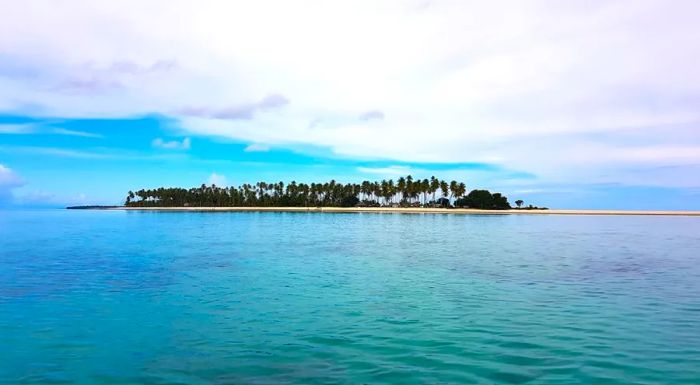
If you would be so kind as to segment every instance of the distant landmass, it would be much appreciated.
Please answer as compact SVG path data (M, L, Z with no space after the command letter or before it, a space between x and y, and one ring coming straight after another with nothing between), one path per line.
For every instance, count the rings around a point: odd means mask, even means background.
M294 181L287 184L280 182L273 183L261 182L237 186L223 187L203 184L199 187L187 189L183 188L170 188L143 189L136 191L129 191L125 201L125 207L316 207L389 207L470 208L486 210L506 210L512 208L506 196L486 190L475 189L467 193L466 183L454 181L449 182L433 177L420 180L409 175L396 180L366 181L359 183L339 183L334 180L322 183L298 183ZM523 200L516 200L516 205L522 208ZM537 209L529 205L526 209Z
M122 206L106 205L80 205L78 206L69 206L65 208L68 209L83 209L87 210L104 209L110 209L119 208Z

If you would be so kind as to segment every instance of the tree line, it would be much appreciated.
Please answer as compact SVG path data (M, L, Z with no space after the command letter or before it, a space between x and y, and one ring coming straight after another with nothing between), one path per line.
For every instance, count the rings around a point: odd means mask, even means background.
M473 190L467 194L466 184L455 181L447 182L434 177L414 180L411 175L398 178L396 182L392 179L380 181L342 184L334 180L324 183L298 183L293 181L285 185L283 182L272 183L260 182L253 184L243 184L237 187L222 187L203 184L199 187L187 189L181 188L171 188L143 189L136 191L129 191L124 204L130 207L317 207L386 207L390 206L407 207L464 207L484 209L507 209L511 208L506 197L498 193L491 193L487 190Z

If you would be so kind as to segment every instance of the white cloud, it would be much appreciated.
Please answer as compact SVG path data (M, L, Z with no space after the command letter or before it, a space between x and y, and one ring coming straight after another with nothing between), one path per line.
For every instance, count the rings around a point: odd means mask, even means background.
M358 167L357 170L362 173L368 174L372 174L390 177L403 176L414 174L416 170L413 170L412 168L404 166L390 166L388 167Z
M102 138L102 135L88 132L58 128L45 127L39 124L31 123L24 123L22 124L0 124L0 134L53 134L84 137L97 138Z
M11 203L14 199L12 192L13 189L23 186L25 183L21 177L8 167L0 164L0 206L6 204Z
M61 128L55 128L52 132L56 134L62 135L75 136L91 138L102 138L103 136L99 134L81 131L65 129Z
M187 150L191 148L191 142L190 138L185 138L181 141L174 140L172 141L166 141L161 138L157 138L152 141L152 145L157 148L168 149L183 150Z
M5 152L28 154L38 154L69 158L96 159L101 159L116 158L115 155L104 153L106 152L95 152L75 150L66 148L45 147L31 146L0 146L0 151Z
M249 145L243 150L246 152L266 152L270 150L270 146L264 144L254 143Z
M16 187L20 186L24 183L20 177L12 170L10 168L0 164L0 186L5 187Z
M513 193L524 195L529 194L546 192L548 190L542 189L522 189L518 190L514 190Z
M359 119L363 121L378 120L382 120L386 117L385 116L383 112L378 110L372 110L364 113L360 115Z
M209 185L226 186L227 184L227 180L225 176L216 173L212 173L209 177L207 181L208 186Z
M542 0L504 2L448 1L407 1L299 2L265 1L252 2L122 1L96 4L87 0L63 1L60 7L47 0L10 3L0 17L0 53L14 66L0 65L0 110L15 111L30 102L39 106L34 113L50 116L83 117L128 116L155 113L175 117L190 134L213 135L274 146L325 145L338 154L355 157L434 162L495 161L509 168L526 169L549 179L598 178L612 168L625 174L625 166L639 163L688 164L700 142L700 75L695 63L700 62L699 1L679 1L670 6L663 0L571 1L558 3ZM637 131L644 127L651 133L645 142L610 143L589 138L600 133ZM657 144L681 123L689 133L686 140ZM189 143L157 139L156 147L186 149Z
M267 111L280 108L288 104L289 100L282 95L276 94L271 94L254 103L247 103L228 106L224 108L194 107L185 107L177 111L176 114L187 116L192 116L203 117L213 119L236 120L248 120L253 119L256 113Z
M32 124L0 124L0 134L31 134L36 132L36 126Z
M33 205L37 206L50 205L55 205L59 203L55 194L53 193L41 190L34 190L25 193L16 197L15 203L20 206L24 205L25 206Z
M24 191L16 194L13 201L13 205L20 207L30 207L34 208L43 207L61 207L83 205L108 205L115 204L115 202L90 196L84 193L71 193L64 195L59 195L53 192L41 190Z

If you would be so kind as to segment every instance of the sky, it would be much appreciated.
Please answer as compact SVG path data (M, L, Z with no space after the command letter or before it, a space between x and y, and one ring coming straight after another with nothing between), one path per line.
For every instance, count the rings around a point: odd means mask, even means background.
M237 185L261 180L290 182L381 180L406 175L464 181L468 187L502 192L513 200L554 208L641 209L700 209L700 2L687 0L457 1L210 1L148 0L111 2L34 0L0 2L0 207L58 207L77 204L121 204L129 190L164 186Z

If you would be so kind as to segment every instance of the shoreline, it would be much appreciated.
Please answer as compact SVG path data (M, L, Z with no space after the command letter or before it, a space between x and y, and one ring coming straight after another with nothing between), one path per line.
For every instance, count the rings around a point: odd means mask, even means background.
M598 215L621 216L700 216L700 211L640 210L569 210L565 209L531 210L518 209L502 210L489 210L454 208L405 208L383 207L299 207L110 207L106 208L85 208L91 210L153 211L178 212L298 212L321 213L375 213L398 214L450 214L473 215Z

